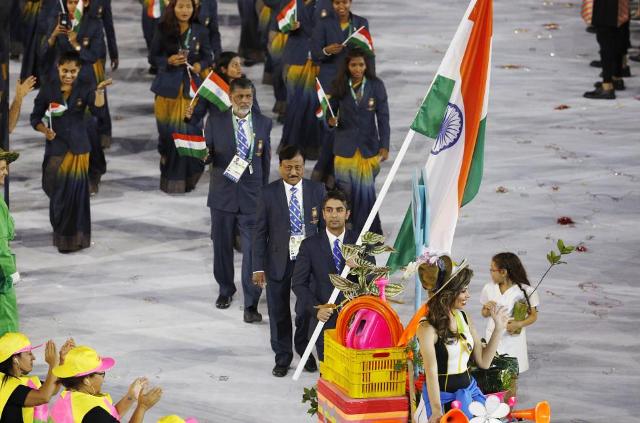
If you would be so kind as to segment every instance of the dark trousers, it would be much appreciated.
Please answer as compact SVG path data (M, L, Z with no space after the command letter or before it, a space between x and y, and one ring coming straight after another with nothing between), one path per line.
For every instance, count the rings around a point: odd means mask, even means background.
M255 224L255 214L244 214L227 212L210 208L212 225L211 234L213 242L213 275L220 287L219 295L232 296L236 291L234 280L234 265L233 261L234 255L234 228L237 224L240 232L242 251L242 266L241 277L244 296L244 307L257 307L262 290L252 282L251 258L252 236Z
M292 335L292 323L290 306L291 290L291 278L295 262L288 260L284 276L282 280L274 280L268 279L266 287L266 293L270 325L271 347L275 354L275 363L280 366L288 367L293 359L292 336L296 351L301 357L308 345L309 319L305 312L296 306L295 329L295 333Z
M148 54L150 51L152 42L155 30L156 30L159 20L160 19L154 19L148 16L146 8L142 6L142 20L141 18L143 34Z
M621 77L622 73L622 65L623 57L627 48L628 39L625 39L625 31L624 26L618 28L612 27L598 26L596 29L596 36L599 46L602 65L602 74L603 82L608 83L612 82L612 77Z

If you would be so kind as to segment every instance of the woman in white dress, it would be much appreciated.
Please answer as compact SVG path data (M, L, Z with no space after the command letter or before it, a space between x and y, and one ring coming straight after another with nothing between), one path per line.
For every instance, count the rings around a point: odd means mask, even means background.
M492 281L484 286L481 293L480 301L483 306L481 313L484 318L490 318L490 311L495 305L502 306L506 309L509 315L513 315L514 305L519 301L525 301L528 306L528 314L524 320L518 321L511 319L508 323L498 347L498 354L507 354L518 359L519 373L526 372L529 368L525 327L529 326L537 320L539 300L538 296L530 285L526 272L518 256L510 252L498 253L492 258L490 270ZM485 338L490 339L495 327L493 319L488 319Z

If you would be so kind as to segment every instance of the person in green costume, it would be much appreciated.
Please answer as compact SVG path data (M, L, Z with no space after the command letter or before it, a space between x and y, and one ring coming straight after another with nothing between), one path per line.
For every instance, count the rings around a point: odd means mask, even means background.
M19 275L16 268L15 256L12 252L9 246L9 241L13 240L14 236L14 222L11 216L7 205L0 195L0 336L8 332L18 332L19 328L18 320L18 312L14 285L19 279ZM4 181L8 173L8 165L17 159L19 154L15 152L5 151L0 148L0 187L4 187Z

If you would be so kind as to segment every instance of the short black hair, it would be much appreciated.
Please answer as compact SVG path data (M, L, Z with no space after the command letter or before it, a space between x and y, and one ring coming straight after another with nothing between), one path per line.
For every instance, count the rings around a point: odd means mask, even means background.
M252 81L245 77L242 77L235 79L230 82L230 92L232 92L236 89L252 89L253 91L254 86L252 82Z
M67 51L69 52L62 53L58 61L58 65L61 65L66 63L73 62L79 67L83 66L82 65L82 64L79 53L74 51Z
M329 191L324 199L322 204L322 208L324 208L325 207L328 200L332 199L340 201L344 204L346 210L350 210L350 204L346 194L342 191L338 189L334 189L334 190Z
M287 145L282 148L279 152L279 162L281 163L285 160L290 160L299 155L302 157L303 161L305 161L305 157L301 149L295 145Z

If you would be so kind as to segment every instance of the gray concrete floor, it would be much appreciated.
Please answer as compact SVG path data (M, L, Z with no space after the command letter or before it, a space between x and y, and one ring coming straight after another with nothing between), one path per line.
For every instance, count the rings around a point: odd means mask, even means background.
M584 31L578 1L496 0L493 56L484 181L478 197L462 210L454 246L454 256L468 258L476 272L470 311L481 328L478 294L488 280L490 255L503 250L518 252L536 282L546 267L545 256L559 237L572 244L583 242L588 251L568 256L568 264L552 271L541 290L540 318L528 332L531 369L519 379L520 403L524 407L546 399L552 404L554 422L638 421L640 381L637 276L640 269L638 214L640 209L639 78L627 78L627 88L615 101L588 101L581 96L597 78L598 70L587 66L597 55L595 36ZM40 187L43 138L27 125L34 93L25 102L21 121L10 142L22 157L12 168L11 201L18 235L13 245L23 279L17 289L23 329L35 343L51 337L61 344L67 335L117 359L117 365L107 376L105 388L117 397L134 377L145 375L165 390L164 398L149 414L148 421L168 413L199 417L201 422L310 422L300 401L303 387L313 385L317 375L304 374L299 381L272 378L273 357L269 344L268 323L244 325L239 294L229 310L219 311L212 305L218 290L211 274L210 218L206 205L207 177L188 195L170 196L160 192L155 122L137 1L113 0L122 67L111 75L116 83L110 90L115 142L107 154L109 168L98 195L92 199L93 247L75 254L60 255L52 245L47 200ZM369 19L378 56L378 71L389 91L392 120L392 159L400 144L466 7L466 0L436 1L386 0L353 2L353 11ZM409 200L411 174L424 163L431 142L419 136L414 142L380 213L385 230L393 240ZM222 26L223 47L234 50L239 36L238 26ZM409 286L397 311L406 322L412 313L413 289ZM258 96L263 109L269 111L273 103L270 87L259 85ZM219 3L224 23L238 13L234 1ZM262 70L260 66L247 69L248 76L260 81ZM560 227L556 218L569 215L576 224ZM272 135L274 150L280 138L281 126L275 125ZM632 23L634 45L638 45L638 22ZM386 164L377 182L380 187L391 164ZM44 374L43 360L39 355L35 372ZM14 82L19 65L12 62L11 75ZM545 29L548 23L559 24L558 30ZM267 317L264 298L259 308ZM277 178L275 159L271 178ZM508 192L495 192L500 185ZM563 103L568 109L554 110Z

